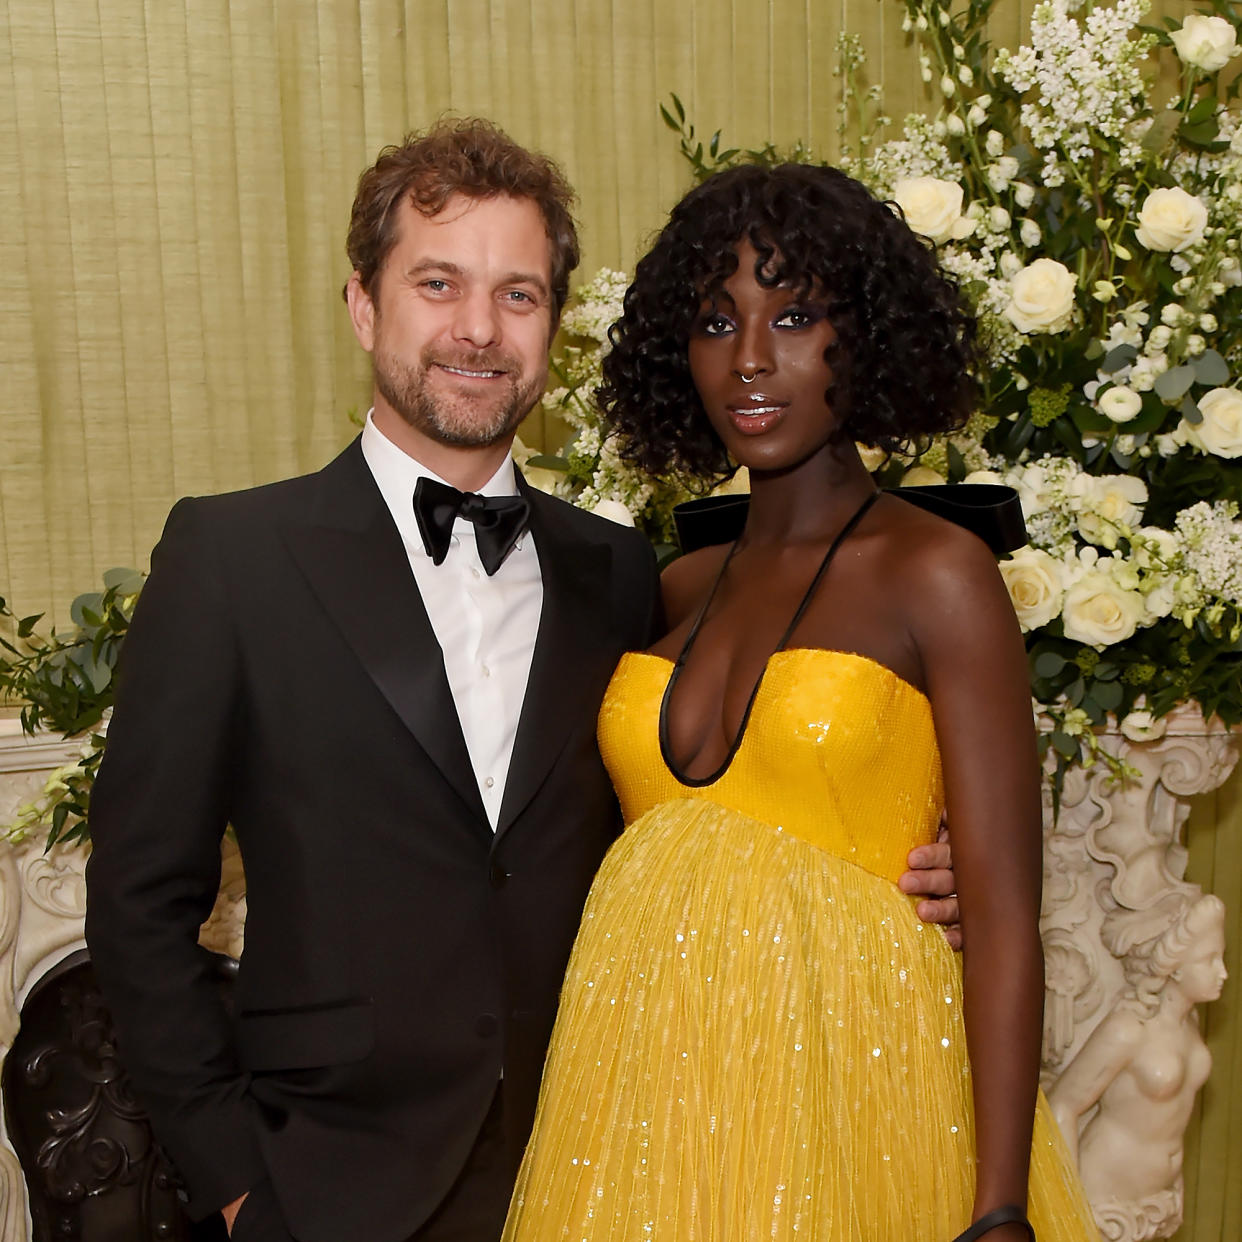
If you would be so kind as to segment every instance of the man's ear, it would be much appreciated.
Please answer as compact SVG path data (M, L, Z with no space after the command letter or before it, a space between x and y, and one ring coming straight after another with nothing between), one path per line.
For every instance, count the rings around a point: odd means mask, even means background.
M374 302L363 286L359 272L355 270L351 275L346 285L345 295L354 332L362 348L369 353L374 349L374 324L376 313Z

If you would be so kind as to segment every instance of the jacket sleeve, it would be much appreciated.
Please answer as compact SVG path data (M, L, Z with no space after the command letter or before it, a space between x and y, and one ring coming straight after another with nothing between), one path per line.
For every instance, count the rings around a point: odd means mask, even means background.
M242 1194L266 1175L247 1095L248 1079L237 1064L232 1027L197 943L200 926L212 909L220 879L220 840L230 814L230 791L242 702L239 658L224 581L204 517L211 502L186 500L173 507L121 652L115 708L89 811L92 851L87 870L86 936L95 968L115 1021L120 1055L159 1138L187 1185L191 1215L203 1217Z

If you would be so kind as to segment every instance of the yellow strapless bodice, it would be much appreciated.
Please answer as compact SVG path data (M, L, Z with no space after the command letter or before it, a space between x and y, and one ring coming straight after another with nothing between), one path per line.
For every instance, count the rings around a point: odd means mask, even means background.
M677 799L706 799L783 830L893 882L905 869L909 849L935 839L943 803L942 775L930 704L923 694L884 666L864 656L844 651L797 648L779 651L770 658L741 739L725 772L710 785L686 785L671 772L660 750L659 714L673 665L665 658L645 653L624 654L605 695L599 719L599 747L618 794L627 826L658 804Z

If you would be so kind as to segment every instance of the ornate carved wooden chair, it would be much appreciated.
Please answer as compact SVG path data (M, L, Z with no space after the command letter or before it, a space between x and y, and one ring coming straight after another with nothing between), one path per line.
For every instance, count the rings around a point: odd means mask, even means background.
M3 1066L2 1085L8 1134L24 1171L31 1206L32 1242L221 1242L226 1237L220 1218L192 1226L180 1208L177 1177L153 1139L147 1118L131 1093L128 1077L117 1057L111 1017L96 982L87 951L79 950L42 977L22 1008L21 1026ZM227 997L237 963L213 953L213 968Z

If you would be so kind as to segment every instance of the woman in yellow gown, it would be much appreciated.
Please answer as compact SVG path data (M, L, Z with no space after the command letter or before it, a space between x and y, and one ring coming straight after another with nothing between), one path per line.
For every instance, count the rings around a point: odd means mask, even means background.
M1037 1230L1041 1242L1081 1242L1098 1234L1037 1084L1042 993L1039 790L1023 642L992 557L976 537L875 488L854 442L889 448L959 426L973 409L974 324L932 254L891 210L832 168L740 168L708 180L679 204L628 291L600 392L626 457L654 471L721 477L736 463L749 468L752 492L745 530L733 546L702 549L675 562L663 577L669 634L649 652L624 656L602 705L598 736L628 827L606 859L591 893L566 980L538 1112L506 1226L505 1242L750 1242L946 1242L958 1235L1016 1242ZM932 840L948 804L965 945L961 965L937 928L923 926L895 883L911 846Z

